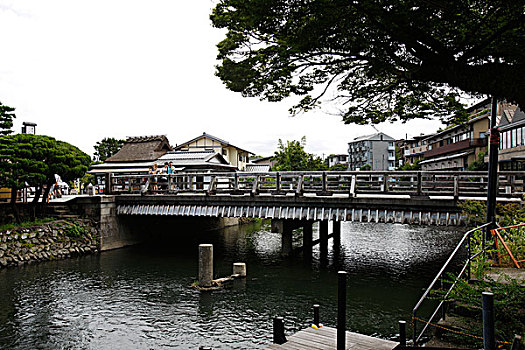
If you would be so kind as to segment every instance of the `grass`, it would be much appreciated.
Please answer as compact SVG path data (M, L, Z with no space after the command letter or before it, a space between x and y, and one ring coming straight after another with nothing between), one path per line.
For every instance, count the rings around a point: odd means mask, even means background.
M39 219L32 221L26 221L19 224L15 223L9 224L0 225L0 231L10 230L18 228L25 228L40 225L51 222L57 220L54 218L42 218L44 219Z

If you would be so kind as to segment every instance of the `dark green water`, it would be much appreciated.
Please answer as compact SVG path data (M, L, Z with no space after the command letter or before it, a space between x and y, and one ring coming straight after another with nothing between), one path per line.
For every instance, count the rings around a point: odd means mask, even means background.
M292 333L311 323L311 305L318 302L321 306L321 322L335 327L337 270L348 271L348 330L393 339L397 333L397 320L410 320L412 308L459 239L461 232L443 228L383 224L343 223L340 248L334 250L330 239L327 264L319 262L319 250L314 248L314 258L308 263L300 256L290 259L280 258L280 235L268 232L269 226L249 225L217 231L188 234L152 244L105 252L99 255L0 270L0 349L154 349L165 348L196 349L203 344L217 349L260 349L271 343L271 318L275 315L284 316L287 332ZM232 263L238 261L247 262L248 278L244 281L238 281L229 289L203 294L190 287L197 277L198 243L214 243L215 274L222 277L231 274ZM314 226L314 239L318 236Z

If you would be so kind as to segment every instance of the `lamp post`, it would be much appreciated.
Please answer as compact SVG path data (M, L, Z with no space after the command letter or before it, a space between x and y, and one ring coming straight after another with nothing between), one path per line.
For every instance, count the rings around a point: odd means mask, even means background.
M500 135L499 130L496 125L497 105L497 98L493 96L492 98L491 115L490 126L489 149L488 178L487 206L486 221L493 223L487 227L487 233L494 228L495 224L496 201L498 181L498 154L500 139Z

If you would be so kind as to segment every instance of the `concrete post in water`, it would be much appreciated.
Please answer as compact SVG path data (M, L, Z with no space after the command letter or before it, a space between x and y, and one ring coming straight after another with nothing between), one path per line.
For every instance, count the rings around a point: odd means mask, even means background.
M211 287L213 279L213 244L199 244L199 286L204 287Z
M483 329L483 334L484 350L496 350L495 341L494 316L494 294L489 292L482 292L482 307Z
M246 277L246 264L244 263L239 262L233 264L233 275L238 275L241 277Z
M336 343L337 347L337 350L346 350L346 285L347 273L344 271L338 271L338 300L337 323L337 339Z
M400 341L399 340L401 348L402 347L406 347L406 321L399 321L399 325Z

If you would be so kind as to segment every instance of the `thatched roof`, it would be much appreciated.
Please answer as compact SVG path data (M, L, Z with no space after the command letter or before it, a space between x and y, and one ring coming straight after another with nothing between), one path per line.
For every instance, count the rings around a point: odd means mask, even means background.
M154 136L128 137L121 149L114 155L106 160L106 162L125 162L148 161L156 160L157 159L172 149L166 136L164 135L157 135Z

